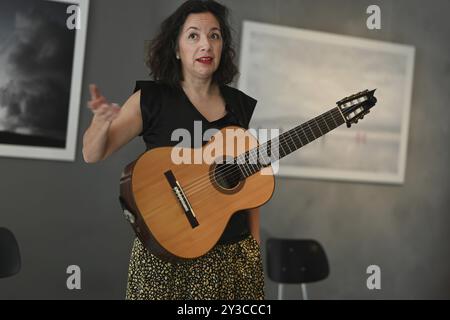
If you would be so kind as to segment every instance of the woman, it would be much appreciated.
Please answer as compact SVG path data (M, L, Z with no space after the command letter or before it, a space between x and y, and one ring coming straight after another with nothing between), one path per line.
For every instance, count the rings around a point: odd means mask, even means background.
M148 150L157 147L177 145L178 141L171 141L171 135L174 130L183 128L194 134L194 123L200 121L203 132L212 128L218 129L230 125L237 125L247 128L256 103L254 99L235 89L228 86L238 72L233 60L235 54L232 45L230 29L227 22L228 10L219 3L212 1L188 0L162 23L160 33L153 42L149 52L148 66L155 81L137 81L134 93L122 107L109 103L94 85L90 87L92 98L89 105L94 114L92 122L84 136L83 155L86 162L91 163L103 160L137 136L142 136ZM229 222L221 238L214 248L203 256L182 264L173 264L160 260L145 249L139 239L135 240L130 261L126 299L264 299L264 278L259 243L259 208L237 212Z

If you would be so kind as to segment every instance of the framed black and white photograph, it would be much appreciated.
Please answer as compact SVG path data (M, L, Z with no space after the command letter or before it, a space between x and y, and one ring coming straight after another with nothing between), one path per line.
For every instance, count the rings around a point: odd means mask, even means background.
M405 173L415 49L411 46L333 34L248 21L244 21L241 47L239 88L258 99L257 109L251 123L252 129L267 128L277 128L282 133L323 113L336 106L336 102L349 95L368 89L376 89L377 104L364 119L349 129L344 125L280 160L278 175L282 176L395 184L403 184Z
M0 156L56 160L73 161L75 156L81 89L89 0L54 1L46 0L0 0Z

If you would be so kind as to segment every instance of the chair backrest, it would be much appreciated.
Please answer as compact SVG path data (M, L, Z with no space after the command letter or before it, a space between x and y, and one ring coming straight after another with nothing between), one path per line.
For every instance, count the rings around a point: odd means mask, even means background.
M21 265L21 260L19 248L18 244L15 237L11 231L5 228L0 228L0 278L10 277L16 274L20 271Z
M287 239L269 238L267 241L267 248L266 252L268 271L268 275L271 280L276 282L283 283L297 284L315 282L325 279L329 274L329 266L327 257L323 248L316 240L296 239Z

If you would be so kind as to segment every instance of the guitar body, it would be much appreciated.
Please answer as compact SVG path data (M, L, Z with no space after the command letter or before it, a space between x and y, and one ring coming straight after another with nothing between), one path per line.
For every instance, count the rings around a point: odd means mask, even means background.
M217 168L217 159L229 159L258 146L257 140L247 131L238 127L226 127L215 134L208 143L201 148L195 149L165 147L153 149L142 154L137 160L126 167L122 175L120 186L121 200L130 221L137 235L149 251L166 261L177 262L200 257L213 248L223 233L228 222L234 213L240 210L259 207L269 200L274 190L274 177L270 166L234 185L221 184L217 178L217 172L231 169L226 167ZM170 178L177 181L190 205L196 224L192 224L188 218L185 209L174 191ZM196 159L201 161L189 164L177 164L173 162L174 155L190 155L191 163ZM201 162L204 153L212 155L210 163ZM232 131L234 138L231 144L226 138Z

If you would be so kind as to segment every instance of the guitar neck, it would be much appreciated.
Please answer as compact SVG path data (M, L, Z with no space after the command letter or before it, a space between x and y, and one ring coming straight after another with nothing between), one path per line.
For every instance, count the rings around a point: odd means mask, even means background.
M272 163L277 161L297 150L345 123L345 120L338 107L336 107L325 113L316 117L286 132L271 140L266 142L238 157L237 162L244 179L258 172L263 168L268 166Z

